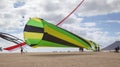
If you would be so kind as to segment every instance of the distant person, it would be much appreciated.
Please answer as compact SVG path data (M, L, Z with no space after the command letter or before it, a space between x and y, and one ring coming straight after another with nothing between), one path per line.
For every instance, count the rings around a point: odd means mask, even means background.
M117 47L115 47L115 52L117 52Z
M21 54L25 53L23 51L23 47L21 45Z
M118 53L120 49L118 45L116 48L115 46L115 52L117 52Z
M81 49L82 53L84 50L82 47Z
M1 53L3 51L1 46L0 49Z
M98 52L100 52L100 47L98 45Z
M119 53L120 47L118 46L117 48Z
M97 52L98 51L98 47L96 46L95 45L95 50L93 51Z

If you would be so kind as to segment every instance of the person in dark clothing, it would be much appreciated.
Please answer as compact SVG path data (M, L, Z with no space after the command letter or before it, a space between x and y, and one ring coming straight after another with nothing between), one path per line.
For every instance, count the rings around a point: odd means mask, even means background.
M21 45L21 54L25 53L23 51L23 47Z
M0 51L2 52L2 47L0 47Z
M98 52L100 52L100 47L98 45Z
M80 47L79 46L79 51L83 52L84 50L84 48Z
M118 53L120 49L118 45L117 50Z
M118 45L116 48L115 46L115 52L117 52L118 53L120 49Z

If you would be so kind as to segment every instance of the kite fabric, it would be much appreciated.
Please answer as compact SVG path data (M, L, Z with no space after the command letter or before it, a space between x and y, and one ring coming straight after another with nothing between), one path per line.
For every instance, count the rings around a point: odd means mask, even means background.
M38 18L30 18L27 23L24 30L24 39L27 44L28 45L32 47L79 47L89 49L87 50L93 49L92 45L94 45L89 41L72 33L66 30L56 26L50 23L49 23L46 21L42 19Z
M17 45L14 45L2 48L5 50L11 51L22 47L27 45L26 44L23 40L22 40L14 36L7 33L0 32L0 38L4 39L11 42L15 43Z
M6 50L11 51L22 47L26 45L26 43L24 42L16 45L15 45L8 47L2 49Z

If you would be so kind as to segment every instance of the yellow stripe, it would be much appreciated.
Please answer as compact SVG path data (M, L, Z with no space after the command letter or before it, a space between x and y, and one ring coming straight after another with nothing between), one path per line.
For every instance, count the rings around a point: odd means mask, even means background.
M41 22L42 20L38 18L32 18L32 20L34 20L38 22Z
M87 47L83 45L79 42L73 39L68 36L61 33L47 26L46 25L44 29L46 30L44 31L54 36L66 41L77 45L78 46L86 48Z
M40 46L38 45L36 45L31 47L36 48Z
M39 33L29 32L24 32L24 38L31 39L42 39L43 35L43 33Z

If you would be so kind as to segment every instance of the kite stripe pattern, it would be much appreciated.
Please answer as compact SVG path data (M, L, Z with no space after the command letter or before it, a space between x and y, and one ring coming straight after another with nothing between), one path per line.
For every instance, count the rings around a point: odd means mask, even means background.
M62 44L66 44L68 46L77 47L79 46L74 45L71 43L70 43L58 38L46 33L43 34L45 34L43 38L43 40L44 40L56 43Z
M32 26L26 25L25 31L30 32L34 32L43 33L45 31L41 28Z
M87 40L72 33L68 31L54 25L50 23L49 23L46 21L42 19L36 18L30 18L30 19L27 23L24 30L24 37L25 41L29 46L34 47L80 47L88 49L91 49L91 45L88 40Z

